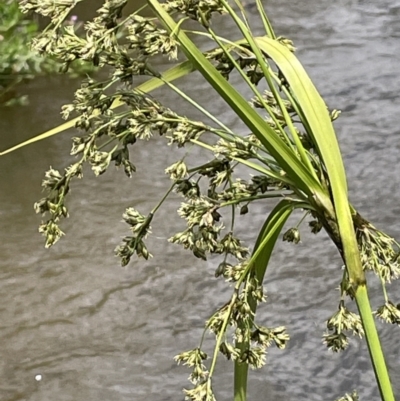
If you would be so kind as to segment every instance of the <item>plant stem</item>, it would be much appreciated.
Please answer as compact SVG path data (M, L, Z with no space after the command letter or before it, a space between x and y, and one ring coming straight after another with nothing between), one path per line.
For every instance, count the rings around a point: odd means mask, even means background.
M387 368L380 342L377 331L371 308L369 301L367 289L366 285L359 285L355 293L355 296L359 312L364 326L365 336L379 389L382 401L395 401L389 374Z
M162 198L154 208L152 209L151 214L154 215L161 206L166 199L172 191L174 188L176 184L174 182L167 191Z
M248 365L244 363L239 363L236 359L235 363L234 376L234 401L246 401L247 387ZM245 343L238 344L238 347L242 352L245 347Z

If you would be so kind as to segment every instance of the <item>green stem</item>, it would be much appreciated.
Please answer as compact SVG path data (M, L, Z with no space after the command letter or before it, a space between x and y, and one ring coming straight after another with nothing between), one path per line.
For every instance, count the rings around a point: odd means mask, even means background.
M218 206L221 207L225 207L231 205L235 205L241 203L257 200L265 199L278 198L284 198L288 199L287 195L290 194L286 191L270 191L273 192L265 195L254 196L243 198L241 198L229 201L223 202Z
M205 108L200 105L194 100L184 92L180 90L180 89L170 82L166 80L161 76L160 75L160 79L164 82L164 84L168 86L185 100L196 108L225 131L229 133L233 136L236 136L232 130L224 124L217 118L212 113L208 112Z
M369 352L375 375L378 385L382 401L395 401L389 374L387 368L377 331L370 304L366 285L359 285L355 293L356 302L362 320Z
M217 337L212 360L209 372L209 379L211 379L213 375L216 365L218 357L220 347L222 339L225 336L227 327L230 319L233 308L234 305L238 296L238 290L240 286L236 285L235 290L229 303L227 312L220 331Z
M296 228L298 229L301 225L305 218L308 216L309 212L310 211L306 211L303 215L299 222L297 223Z
M248 364L242 363L235 361L234 376L234 401L246 401L247 397L247 386L248 368ZM241 343L236 345L240 350L241 353L245 347L245 343Z
M295 208L308 208L309 205L303 202L292 202L285 199L280 202L269 215L259 234L251 260L255 267L255 272L258 282L262 283L270 257L275 245L277 239L287 219ZM234 401L246 401L247 393L248 371L248 365L244 363L240 363L236 359L234 369ZM254 317L257 308L257 304L253 297L249 295L248 300ZM245 341L241 342L236 342L236 346L242 353L249 346L248 342Z
M175 187L176 183L173 183L164 195L163 197L153 209L152 208L151 214L154 215L161 206L166 199Z

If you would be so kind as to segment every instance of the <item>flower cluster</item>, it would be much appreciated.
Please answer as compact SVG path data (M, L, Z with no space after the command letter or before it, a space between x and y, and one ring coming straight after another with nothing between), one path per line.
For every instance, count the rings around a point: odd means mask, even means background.
M360 316L348 310L343 301L340 301L338 311L327 320L327 327L328 333L324 334L323 339L328 348L336 352L346 349L348 345L348 337L346 332L352 332L353 335L357 335L361 338L364 334L364 332Z
M128 23L127 22L128 35L126 38L129 42L129 48L137 50L142 56L150 56L158 54L164 54L168 55L170 59L177 59L178 49L178 44L174 38L163 29L159 29L152 21L147 18L142 17L138 15L132 15Z
M214 149L215 155L222 155L229 159L233 157L244 159L244 160L256 157L258 149L254 146L254 144L245 138L237 137L232 140L220 139Z
M58 241L64 233L60 229L58 225L60 218L68 217L68 210L65 203L65 198L70 189L70 182L73 177L82 178L82 167L80 163L77 163L65 169L65 173L63 175L57 170L51 168L45 173L45 177L41 184L46 192L46 196L34 204L35 212L43 215L48 214L50 215L50 219L40 225L39 232L45 236L46 240L45 245L47 249Z
M390 283L392 279L397 279L400 275L400 259L399 246L394 239L390 237L386 234L378 230L369 223L364 220L357 228L356 233L361 255L363 266L365 270L371 270L380 277L383 282Z
M227 281L233 282L237 282L242 276L246 269L248 265L248 260L244 260L234 265L231 265L231 264L224 261L219 264L215 272L215 276L218 277L222 275Z
M245 363L249 365L250 367L254 369L258 369L264 366L266 361L266 349L263 347L257 346L253 346L253 347L246 349L241 355L239 360L241 363Z
M309 222L309 227L311 228L311 232L314 234L316 234L320 232L323 226L322 227L322 223L320 219L316 218L316 219Z
M181 244L187 249L192 250L195 256L205 259L206 252L216 253L220 253L220 246L218 240L218 236L223 227L219 222L221 215L217 212L218 207L210 200L203 196L200 196L195 198L189 199L186 203L182 203L178 211L179 216L186 220L188 228L183 232L177 234L170 238L170 242Z
M219 351L229 360L237 360L248 365L255 370L261 367L265 364L267 349L274 343L278 348L284 349L290 337L286 332L286 328L282 326L274 328L270 328L257 325L254 321L254 306L266 300L262 286L258 282L256 278L246 269L241 270L241 279L245 277L245 284L240 292L235 292L231 300L213 314L206 324L206 328L210 330L218 338L225 338L220 342ZM232 333L232 342L228 341L227 333L230 326Z
M237 328L235 331L235 336L237 343L249 343L248 347L241 351L240 348L236 348L231 344L225 342L223 348L220 348L220 352L228 359L238 360L242 363L246 363L253 369L258 369L265 365L267 350L273 343L280 349L284 349L286 346L290 338L284 326L274 328L270 328L254 325L254 330L247 334L247 330L242 328Z
M294 227L290 229L284 233L283 237L283 241L292 242L297 245L300 241L300 233L298 229L299 228Z
M251 199L264 194L268 191L278 193L282 188L282 184L281 182L263 175L256 175L258 176L253 176L250 180L236 179L236 181L232 182L230 187L225 190L220 192L217 196L218 199L222 201L235 201L235 203L245 202L249 197L251 201Z
M176 181L181 180L187 175L187 167L184 161L180 160L167 168L164 172L169 175L171 179Z
M384 322L394 324L400 325L400 304L394 305L391 301L387 300L385 304L379 307L375 313L377 317L378 317L384 321Z
M55 2L52 0L21 0L20 7L23 12L34 12L47 17L51 17L52 21L58 22L58 19L62 19L65 13L69 12L76 4L76 0L66 0Z
M210 128L202 122L195 122L188 119L182 119L173 130L169 130L167 137L170 141L169 144L177 144L179 148L184 146L192 140L195 139L199 139L201 135L207 132Z
M357 391L354 390L351 394L346 393L343 397L338 398L336 401L359 401L359 397Z
M252 332L251 337L252 340L261 346L266 348L271 346L272 342L280 349L285 349L286 345L290 338L286 331L286 329L283 325L275 328L270 328L259 326Z
M211 379L208 379L208 380L202 383L197 384L194 388L189 390L185 388L184 392L186 396L185 398L190 401L216 401L211 385Z
M207 359L207 354L199 348L195 348L195 349L187 351L175 356L175 360L178 364L182 363L193 369L189 379L195 386L194 388L189 390L185 389L186 398L189 400L198 401L215 401L215 400L211 386L211 379L206 367L202 362Z
M40 2L33 0L23 0L21 7L24 12L33 11L51 18L51 23L48 29L34 41L34 48L40 52L49 53L64 62L64 70L68 69L70 63L79 59L101 66L108 65L115 68L113 76L127 82L131 79L132 75L152 74L151 70L146 68L147 58L157 54L165 54L173 59L177 59L178 44L165 30L158 27L150 20L132 13L127 19L121 22L122 11L128 0L107 0L97 11L98 16L85 24L86 37L82 38L76 34L74 25L63 25L62 23L75 5L76 1L50 2L46 1ZM128 40L121 41L122 36Z
M124 220L130 227L133 235L124 237L121 244L116 248L115 252L121 259L122 266L127 265L134 254L147 260L148 258L152 256L148 251L146 246L143 240L147 237L150 232L150 224L153 217L152 212L146 217L133 208L128 208L123 215Z
M213 0L192 0L188 1L182 0L171 0L166 3L164 7L169 12L178 12L190 18L199 22L203 25L208 25L213 13L217 13L221 14L225 12L224 8L219 1Z
M205 365L204 366L203 361L207 359L207 354L200 349L195 347L195 349L187 351L175 356L175 360L178 364L182 363L182 364L194 369L190 377L191 383L196 384L202 382L207 378L208 372Z

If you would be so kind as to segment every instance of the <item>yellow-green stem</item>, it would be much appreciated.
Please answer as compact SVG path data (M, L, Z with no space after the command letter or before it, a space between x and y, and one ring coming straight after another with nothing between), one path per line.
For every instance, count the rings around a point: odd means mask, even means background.
M363 324L367 343L372 363L379 389L382 401L395 401L389 374L387 368L377 331L370 304L366 285L360 285L355 292L355 296L358 308Z
M234 375L234 401L246 401L247 397L247 385L248 369L248 365L244 363L241 363L236 360L235 362ZM245 343L240 343L242 344L238 344L238 348L242 351L241 347L244 349Z

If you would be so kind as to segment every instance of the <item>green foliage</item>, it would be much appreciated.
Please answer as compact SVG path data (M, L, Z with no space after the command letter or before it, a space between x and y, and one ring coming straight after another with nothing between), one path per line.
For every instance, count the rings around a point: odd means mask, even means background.
M332 123L339 115L338 110L329 110L294 53L294 45L289 39L276 36L260 1L256 2L265 31L265 36L255 37L240 4L231 5L224 0L194 1L174 0L161 4L156 0L147 0L155 18L144 18L137 12L121 17L126 0L106 0L93 20L85 24L86 37L79 36L75 27L64 23L76 2L22 0L22 9L50 17L51 24L33 43L38 52L56 57L66 70L77 61L83 60L110 72L106 81L86 80L76 92L74 102L63 107L63 116L78 115L72 121L8 150L4 154L30 143L57 134L74 125L81 133L73 139L71 153L77 159L62 171L50 169L43 180L45 196L35 204L36 211L47 218L39 227L49 248L64 235L59 226L68 214L67 200L71 181L82 178L83 164L89 164L96 176L104 174L111 165L121 168L129 178L137 171L129 157L140 141L151 141L154 134L161 135L170 147L185 148L199 146L209 152L209 162L199 165L187 154L165 169L172 182L170 189L154 207L144 212L128 207L123 217L130 231L115 251L124 266L134 257L151 258L145 239L151 234L151 224L167 196L174 191L183 197L177 213L186 223L184 231L172 233L171 240L205 261L210 254L220 258L214 274L233 284L232 296L211 315L204 328L215 337L214 353L209 358L203 350L204 334L199 346L178 355L176 360L190 367L193 387L185 391L188 401L210 401L215 399L213 388L217 358L221 355L234 362L235 376L234 401L246 400L248 368L258 369L265 365L267 349L273 345L283 349L290 338L284 326L271 327L257 319L257 307L266 301L263 281L274 248L288 218L296 209L304 212L297 225L282 234L285 241L299 243L306 218L310 230L315 234L324 229L335 244L344 264L344 270L338 280L340 290L337 309L328 320L323 340L329 349L338 352L348 348L350 335L366 338L382 399L388 401L395 400L368 298L365 274L371 272L377 275L382 283L384 303L375 314L388 323L400 324L400 309L387 295L386 284L399 277L399 245L395 240L378 230L358 213L348 200L345 170ZM197 70L247 127L245 135L235 131L176 86L174 81ZM251 252L237 235L234 222L238 210L243 214L251 213L251 203L273 198L279 200L267 216ZM149 92L162 85L176 93L204 115L206 122L190 119L149 96ZM233 42L214 31L212 17L215 13L229 15L241 39ZM252 100L228 81L234 70L253 93ZM152 58L161 55L176 65L164 72L153 67ZM203 35L209 39L210 49L201 51L186 33ZM188 20L201 26L197 32L184 27ZM147 82L136 87L136 76L148 76ZM352 313L348 306L355 299L360 314ZM253 176L244 175L238 165L246 167ZM355 392L341 399L358 399ZM178 56L187 58L182 62L175 61ZM206 132L214 138L205 140Z
M29 45L34 36L38 32L37 24L24 18L22 14L19 10L17 1L6 1L0 3L0 100L5 103L8 99L7 93L12 96L11 91L16 85L24 80L32 79L35 74L41 72L41 65L43 60L32 51L30 50ZM19 101L23 102L27 99L20 96Z
M25 16L20 10L17 0L5 0L0 3L0 104L6 105L25 104L28 100L26 95L18 95L17 90L18 84L32 80L35 76L57 72L60 68L59 63L49 55L45 57L40 56L37 52L31 49L31 42L39 33L39 27L37 22ZM93 67L82 62L76 65L71 73L75 76L88 72L93 71ZM67 20L66 24L72 23Z

